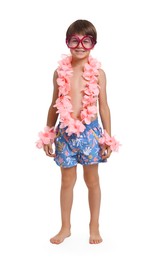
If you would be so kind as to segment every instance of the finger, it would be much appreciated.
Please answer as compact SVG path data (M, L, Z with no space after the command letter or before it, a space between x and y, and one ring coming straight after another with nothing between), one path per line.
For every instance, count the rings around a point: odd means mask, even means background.
M106 158L107 158L107 147L103 146L105 147L102 147L101 156L103 159Z
M49 154L48 156L52 157L56 157L56 155L57 154L53 153L53 149L52 152L50 149Z
M56 154L54 153L49 156L54 158L55 156L56 158Z
M102 159L106 159L110 157L112 151L111 151L110 147L106 147L103 151L102 149Z
M56 155L53 151L52 146L50 146L48 152L49 156L52 157L56 157Z
M52 147L48 145L44 145L44 150L46 155L50 157L53 157L53 151Z
M103 157L102 158L103 160L108 158L108 155L106 154L101 156Z
M56 157L56 154L52 153L52 154L49 152L47 152L46 155L50 157Z
M51 149L47 151L46 155L50 157L55 157L55 154L53 152L53 148L51 151Z
M102 159L107 159L108 157L108 155L105 151L103 155L102 153L102 157L101 155Z
M110 147L107 148L107 152L108 158L109 158L112 152L112 149L111 151Z
M107 149L107 153L102 156L102 159L108 159L110 156L112 152L110 149Z
M108 147L103 146L101 150L101 154L104 155L105 155L107 148Z

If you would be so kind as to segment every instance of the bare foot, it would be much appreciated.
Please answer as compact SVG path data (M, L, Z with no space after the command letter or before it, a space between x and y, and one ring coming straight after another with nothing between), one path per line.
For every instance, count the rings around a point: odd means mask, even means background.
M99 235L95 234L92 234L94 235L90 235L89 243L92 244L98 244L102 242L103 241L100 235L98 234Z
M92 244L98 244L102 242L103 240L101 236L100 235L98 228L94 229L95 228L91 229L90 227L90 234L89 243Z
M70 230L66 229L64 229L62 228L58 234L50 239L50 242L54 244L59 244L63 242L65 238L69 237L71 235Z

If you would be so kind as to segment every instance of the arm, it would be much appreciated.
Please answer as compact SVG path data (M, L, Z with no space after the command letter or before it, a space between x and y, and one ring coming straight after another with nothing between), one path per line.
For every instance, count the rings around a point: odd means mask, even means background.
M52 100L51 104L48 111L47 120L47 126L51 127L54 126L55 126L58 116L58 113L56 113L57 110L58 109L52 106L55 104L56 100L58 97L58 86L56 81L57 77L57 73L55 70L53 77L53 82L54 88Z
M57 71L55 71L53 77L53 84L54 88L53 93L52 101L48 111L47 120L47 127L48 125L51 129L51 127L55 126L56 122L57 122L58 114L57 112L56 114L57 108L53 107L54 103L55 105L56 100L58 97L58 86L56 81L57 79ZM52 144L47 144L49 145L44 144L43 148L47 156L51 157L55 157L55 154L53 153Z
M100 87L99 100L99 112L103 128L107 131L107 132L111 137L111 118L110 111L107 100L106 85L106 77L105 73L101 68L99 71L99 83ZM106 155L103 155L102 158L105 159L109 157L111 153L111 151L110 147L106 146L105 146L102 152L102 154L104 154L106 150Z
M99 79L100 90L99 97L99 111L101 119L101 120L103 127L111 137L111 120L110 111L107 100L106 87L106 76L103 70L100 70Z

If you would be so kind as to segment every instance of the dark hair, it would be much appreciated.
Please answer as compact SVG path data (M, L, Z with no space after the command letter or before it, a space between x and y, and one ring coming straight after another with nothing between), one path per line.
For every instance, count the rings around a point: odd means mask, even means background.
M86 20L77 20L71 24L68 28L66 32L66 40L70 35L74 34L91 35L94 39L96 43L97 40L97 33L96 29L92 23Z

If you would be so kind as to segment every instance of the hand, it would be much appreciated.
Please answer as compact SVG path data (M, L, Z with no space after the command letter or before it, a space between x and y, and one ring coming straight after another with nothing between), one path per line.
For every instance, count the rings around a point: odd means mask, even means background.
M109 158L112 152L112 151L109 146L105 145L102 149L101 153L102 155L102 159L106 159Z
M55 157L56 156L54 152L53 154L53 151L52 144L45 144L44 143L43 148L47 156L51 157Z

